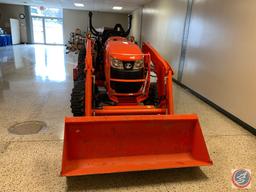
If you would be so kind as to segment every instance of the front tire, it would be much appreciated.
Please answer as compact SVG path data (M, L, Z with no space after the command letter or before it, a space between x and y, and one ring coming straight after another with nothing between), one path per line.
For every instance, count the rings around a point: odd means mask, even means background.
M81 81L76 81L74 84L74 88L72 89L71 98L70 103L71 101L71 107L73 115L74 116L84 116L85 112L85 81L83 80L79 80Z
M85 78L85 72L84 74L85 64L86 50L84 47L80 49L78 57L78 66L77 64L78 68L78 80L84 80Z
M157 87L157 83L151 83L150 85L148 97L144 102L144 105L152 105L157 106L159 104L158 93Z

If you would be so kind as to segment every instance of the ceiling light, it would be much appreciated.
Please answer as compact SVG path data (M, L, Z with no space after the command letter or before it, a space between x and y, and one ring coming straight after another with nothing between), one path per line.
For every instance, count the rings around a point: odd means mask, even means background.
M124 8L119 6L115 6L111 9L116 10L122 10Z
M84 4L82 3L75 3L73 4L77 7L84 7Z

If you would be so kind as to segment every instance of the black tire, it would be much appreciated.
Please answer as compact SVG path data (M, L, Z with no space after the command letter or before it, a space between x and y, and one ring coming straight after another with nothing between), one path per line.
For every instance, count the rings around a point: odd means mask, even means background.
M148 97L144 102L144 105L153 105L157 106L159 104L158 97L157 83L151 83L150 85Z
M71 101L71 109L74 117L75 116L84 116L85 114L85 96L86 98L85 91L85 81L83 80L81 81L75 81L74 84L74 88L72 89L71 98L70 103ZM93 107L97 107L99 105L100 101L99 102L96 95L99 93L98 87L95 85L93 85L92 90L92 105Z
M81 48L79 52L78 59L78 81L84 80L85 78L85 72L84 74L85 64L86 50L85 48Z
M76 81L74 84L74 88L72 89L71 98L70 103L71 101L71 107L73 115L74 116L84 116L85 112L85 84L84 80L80 81Z

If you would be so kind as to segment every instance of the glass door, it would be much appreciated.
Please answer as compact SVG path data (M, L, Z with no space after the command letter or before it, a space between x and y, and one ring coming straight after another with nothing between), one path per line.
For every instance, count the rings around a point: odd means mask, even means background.
M44 19L45 25L44 23L45 29L46 44L63 44L63 20L59 18L46 18Z
M41 6L31 6L30 8L30 12L32 19L33 33L34 39L34 43L51 44L63 44L63 13L62 9L56 8L48 8Z
M32 17L33 33L34 43L45 43L45 39L44 26L44 22L43 18L33 17Z

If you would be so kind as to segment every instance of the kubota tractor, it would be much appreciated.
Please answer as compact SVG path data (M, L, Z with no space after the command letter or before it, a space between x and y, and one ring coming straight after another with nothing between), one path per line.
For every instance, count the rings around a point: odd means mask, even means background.
M198 117L194 115L174 115L172 91L172 78L173 72L170 66L149 43L143 43L141 48L134 42L133 38L128 39L132 17L128 18L128 31L124 30L120 24L116 24L114 28L105 28L100 32L95 29L92 24L92 13L89 12L89 24L91 35L87 36L85 48L80 50L78 65L73 69L74 85L71 96L71 106L74 117L65 117L65 123L62 168L62 176L69 176L134 171L186 167L212 165L199 123ZM156 83L151 79L155 75Z

